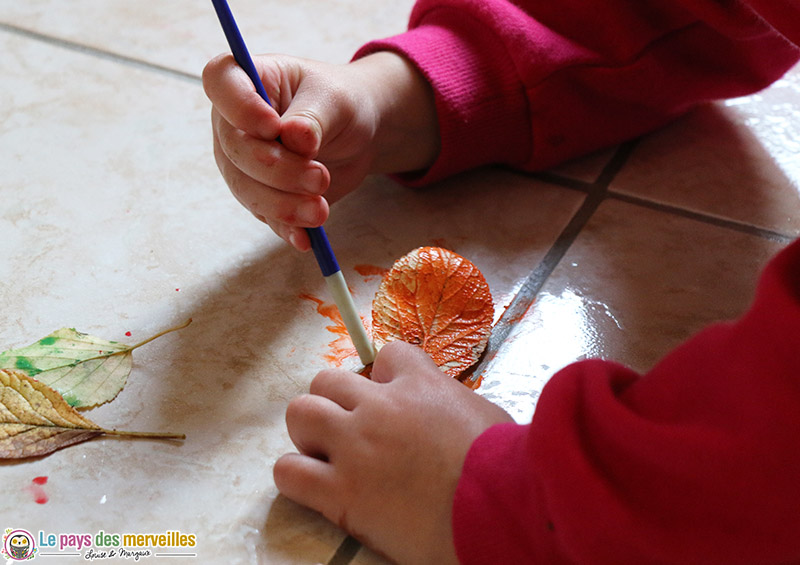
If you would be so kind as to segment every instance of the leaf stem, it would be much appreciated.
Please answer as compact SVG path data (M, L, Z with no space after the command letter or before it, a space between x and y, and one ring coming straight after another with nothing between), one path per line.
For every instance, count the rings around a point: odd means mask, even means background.
M183 323L174 327L164 330L149 338L139 343L129 347L127 351L132 351L166 334L182 329L186 327L192 322L192 318L190 318Z
M185 440L187 435L181 434L158 432L139 432L115 430L101 429L102 434L126 437L148 438L153 439L168 439Z

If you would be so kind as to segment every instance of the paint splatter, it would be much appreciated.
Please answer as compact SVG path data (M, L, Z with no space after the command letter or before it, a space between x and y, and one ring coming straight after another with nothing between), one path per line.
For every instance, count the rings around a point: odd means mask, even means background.
M484 374L482 373L476 375L475 372L476 365L469 368L463 373L457 377L458 380L468 387L473 390L477 390L481 385L484 379Z
M386 268L373 265L364 264L362 265L355 265L354 268L359 274L365 277L380 276L382 277L390 270Z
M330 352L322 357L336 367L340 367L346 359L357 355L357 351L353 345L343 321L336 305L327 303L320 299L309 294L304 293L299 295L300 298L311 301L317 304L316 311L322 316L332 321L335 325L327 325L326 329L339 337L329 344Z
M49 497L43 487L48 481L48 476L39 476L32 479L31 484L25 487L25 490L30 493L37 504L44 504L49 501Z
M42 371L34 366L30 359L26 357L18 357L15 363L15 367L26 373L30 376L34 376L38 374Z

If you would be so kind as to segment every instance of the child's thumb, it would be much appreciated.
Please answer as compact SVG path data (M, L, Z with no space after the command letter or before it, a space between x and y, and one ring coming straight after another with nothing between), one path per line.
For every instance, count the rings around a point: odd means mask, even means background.
M323 124L323 119L314 109L306 108L293 112L291 106L281 119L281 141L286 148L295 153L311 159L315 159L320 149L324 129Z
M376 382L385 383L414 374L431 374L435 376L442 376L449 379L436 365L429 355L420 347L399 340L387 343L380 350L374 362L371 374L371 379Z
M281 139L287 149L310 159L317 158L320 148L329 141L327 137L334 135L342 128L342 124L347 121L349 116L348 109L350 105L345 94L324 77L314 76L302 81L281 118Z

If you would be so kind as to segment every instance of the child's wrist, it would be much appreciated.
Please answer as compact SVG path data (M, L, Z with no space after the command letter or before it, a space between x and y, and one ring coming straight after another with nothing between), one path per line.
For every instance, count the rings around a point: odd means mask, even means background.
M374 144L374 155L370 173L397 173L424 170L432 165L439 153L439 136L433 89L416 67L404 57L393 52L380 51L355 61L352 65L361 67L364 72L364 85L368 93L367 97L374 106L376 125Z

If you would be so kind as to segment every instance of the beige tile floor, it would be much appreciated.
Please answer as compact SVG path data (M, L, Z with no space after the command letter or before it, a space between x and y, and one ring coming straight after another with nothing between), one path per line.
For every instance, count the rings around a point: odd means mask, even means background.
M48 533L151 532L178 530L197 534L196 557L206 563L383 563L321 517L276 495L270 464L291 447L282 418L286 405L335 356L336 336L305 294L328 299L312 257L293 253L236 204L217 174L211 154L207 103L198 77L206 60L227 48L209 4L177 0L159 3L96 0L0 2L0 198L0 349L22 346L64 326L131 343L192 316L192 326L138 350L129 383L117 399L86 414L106 427L186 432L183 444L97 439L38 460L2 465L1 525ZM415 246L438 243L470 258L483 270L495 296L497 325L480 370L485 378L479 392L503 406L521 422L530 419L541 387L558 368L589 355L614 359L644 371L672 347L709 322L737 315L746 307L762 264L800 231L800 67L763 93L700 108L668 127L636 141L534 176L489 169L463 175L425 191L410 191L384 178L370 178L361 189L334 207L327 229L360 311L367 313L379 279L356 269L362 265L385 267ZM371 13L355 0L300 0L293 2L238 0L231 3L253 52L285 52L342 63L366 40L403 31L411 0L392 2ZM46 475L46 504L35 503L30 481ZM185 562L192 558L152 557L147 562ZM58 562L83 562L82 556L62 556Z

